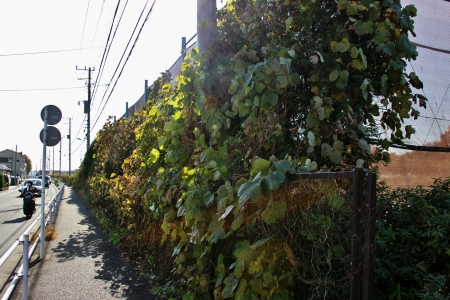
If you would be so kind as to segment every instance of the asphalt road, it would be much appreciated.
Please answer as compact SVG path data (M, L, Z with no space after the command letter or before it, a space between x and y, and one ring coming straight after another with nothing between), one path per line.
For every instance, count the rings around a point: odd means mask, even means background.
M30 220L26 219L22 209L22 198L18 196L20 194L18 190L19 186L13 186L8 190L0 192L0 247L0 258L10 247L24 232L39 215L41 207L41 198L36 198L36 211ZM46 204L50 202L56 194L58 190L54 185L50 185L50 188L47 188L45 192Z

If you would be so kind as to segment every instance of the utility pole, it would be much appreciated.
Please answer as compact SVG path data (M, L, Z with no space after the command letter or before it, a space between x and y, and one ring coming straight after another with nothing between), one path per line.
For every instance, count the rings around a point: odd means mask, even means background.
M217 8L216 4L216 0L197 0L197 46L200 52L205 51L212 40L216 32L217 26L216 12Z
M84 113L88 114L87 115L87 129L86 138L87 142L86 147L88 148L90 144L90 117L91 97L91 72L96 70L94 69L96 68L91 69L90 66L87 70L85 66L84 69L78 68L76 65L76 70L84 70L84 71L88 70L88 98L86 106L85 104ZM80 80L84 80L87 78L77 78Z

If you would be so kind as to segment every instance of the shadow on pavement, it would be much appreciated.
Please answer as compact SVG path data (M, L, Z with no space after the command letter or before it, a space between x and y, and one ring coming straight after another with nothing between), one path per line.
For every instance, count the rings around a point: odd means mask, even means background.
M24 216L24 217L17 218L12 220L8 220L1 223L3 224L8 224L21 223L29 220Z
M110 295L115 298L128 299L159 299L150 293L151 286L147 280L140 276L122 256L120 251L116 249L101 230L99 225L96 219L90 211L88 206L74 190L70 190L70 198L62 199L68 203L66 204L76 205L79 213L82 219L77 224L88 226L88 230L78 230L52 248L53 258L58 262L66 262L81 257L89 257L95 260L95 270L96 274L95 279L102 280L108 282Z

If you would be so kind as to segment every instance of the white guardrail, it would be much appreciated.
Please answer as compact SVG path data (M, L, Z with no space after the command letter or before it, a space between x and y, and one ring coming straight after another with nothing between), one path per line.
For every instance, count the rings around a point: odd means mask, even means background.
M23 278L22 293L22 300L28 299L28 275L29 259L33 253L39 242L41 237L39 235L29 250L29 233L32 227L42 218L40 214L33 222L17 240L13 244L8 250L0 259L0 267L4 263L19 244L23 243L24 247L22 264L18 271L11 282L11 283L1 300L8 300L15 288L18 282L21 277ZM64 182L62 185L59 191L45 208L44 215L48 208L49 210L45 224L46 227L50 223L54 223L59 206L64 190ZM23 274L28 274L24 277Z

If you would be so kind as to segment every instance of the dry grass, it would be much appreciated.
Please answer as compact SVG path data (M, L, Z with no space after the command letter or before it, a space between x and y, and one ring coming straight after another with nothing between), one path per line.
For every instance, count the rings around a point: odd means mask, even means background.
M52 225L48 225L45 229L45 239L46 241L50 241L55 239L59 236L58 235L55 229Z

